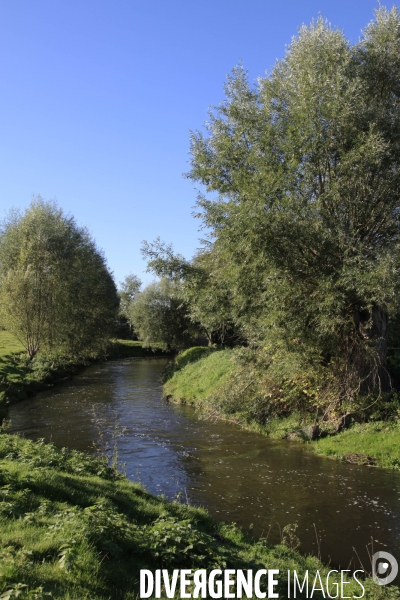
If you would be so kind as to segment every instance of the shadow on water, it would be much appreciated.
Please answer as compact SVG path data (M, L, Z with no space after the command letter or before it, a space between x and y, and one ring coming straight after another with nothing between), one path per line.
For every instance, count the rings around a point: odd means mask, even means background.
M92 450L99 433L97 425L102 424L105 437L110 443L117 420L124 433L118 441L118 456L130 479L141 481L150 492L176 498L179 493L192 504L205 506L214 517L237 524L274 543L280 540L280 529L289 523L297 523L302 552L318 555L315 527L321 539L321 554L324 561L344 568L363 568L356 557L355 548L366 570L371 570L366 544L370 544L369 551L385 550L400 558L400 473L343 464L308 453L298 445L268 440L263 436L245 431L230 423L200 420L191 407L170 404L162 400L161 374L166 365L166 359L124 359L90 367L72 380L10 408L11 430L33 439L44 438L60 447L64 446L81 450Z

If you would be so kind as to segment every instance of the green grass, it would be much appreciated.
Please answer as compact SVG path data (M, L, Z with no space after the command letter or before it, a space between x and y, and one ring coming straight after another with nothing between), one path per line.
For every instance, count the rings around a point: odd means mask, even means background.
M234 526L215 523L205 511L150 495L140 485L132 483L110 468L100 459L76 451L58 450L52 445L30 441L2 433L0 437L0 597L43 600L47 598L71 600L132 600L138 597L139 568L165 568L171 573L174 568L234 568L248 569L274 568L281 570L280 597L286 597L286 571L295 569L304 576L306 568L313 575L318 568L323 577L328 571L316 558L302 556L288 546L288 537L284 539L286 545L268 546L265 540L254 541ZM382 588L367 580L367 599L399 599L398 588ZM349 596L359 595L360 588L354 584L346 588ZM313 597L319 600L323 597L317 591Z
M29 370L24 362L18 359L24 349L21 343L11 334L0 329L0 421L6 415L7 405L12 399L18 399L26 395L25 390L26 380Z
M9 385L23 382L27 371L16 359L17 355L21 354L24 350L21 344L16 338L6 331L0 330L0 399L1 397L1 390Z
M377 466L389 468L400 468L400 423L396 422L383 422L381 421L355 425L349 429L334 436L327 437L314 442L310 446L312 450L318 454L339 459L343 459L344 455L351 453L359 454L363 454L376 458L375 462Z
M4 330L0 330L0 359L14 354L23 352L24 348L17 338L16 338L10 333Z
M176 356L175 361L175 369L179 370L186 366L187 364L192 363L211 354L215 350L209 347L203 346L196 346L188 349L182 352Z
M164 385L164 393L174 401L191 403L207 414L216 410L220 416L234 420L244 428L255 431L275 439L289 439L302 443L309 440L309 430L314 417L295 412L284 418L270 416L261 424L250 414L254 404L243 401L232 409L226 399L229 395L230 382L237 379L237 367L232 350L214 351L207 348L199 348L195 347L177 356L175 363L168 371L168 378ZM321 455L344 460L365 463L365 457L360 456L345 457L349 454L357 454L373 457L373 463L378 467L400 469L400 423L391 421L376 421L354 426L339 434L331 435L317 441L307 443L307 449Z
M177 357L178 364L183 365L164 383L164 394L175 401L183 401L187 403L196 404L200 403L216 392L219 386L223 385L229 375L234 367L232 360L232 352L228 350L218 351L212 351L206 348L200 352L195 348L187 351Z
M23 347L14 336L5 331L0 331L0 419L5 416L8 404L24 399L28 396L44 388L60 379L73 373L82 366L81 361L76 361L59 355L47 356L40 353L30 362Z

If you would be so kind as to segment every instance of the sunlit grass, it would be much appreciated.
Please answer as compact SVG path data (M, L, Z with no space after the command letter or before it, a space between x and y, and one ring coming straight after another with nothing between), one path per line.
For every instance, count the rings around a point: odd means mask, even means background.
M376 465L388 468L400 468L400 424L397 422L384 422L380 421L363 424L357 424L349 429L334 436L327 437L311 444L311 448L317 453L321 455L334 457L340 459L345 455L350 453L363 454L370 456L376 459Z
M0 330L0 358L24 351L24 347L18 339L10 333L4 330Z
M206 399L222 385L228 377L234 366L231 360L232 356L232 352L227 350L208 353L199 353L199 359L194 362L190 362L174 374L164 385L164 391L166 395L170 396L175 400L183 400L188 403L196 403Z
M225 385L224 393L232 375L235 371L234 354L230 350L215 351L205 348L192 348L177 357L170 377L164 385L164 393L175 401L191 403L208 413L214 409L218 411L219 417L233 419L244 428L255 431L275 439L291 439L301 443L307 440L307 428L313 423L307 417L295 411L286 417L270 417L262 425L249 415L245 404L238 406L234 413L225 413L218 400L221 395L218 391ZM355 425L342 433L328 436L317 441L307 443L307 449L322 455L342 460L346 454L360 454L372 457L374 461L366 461L359 456L360 463L373 462L376 466L400 469L400 424L396 422L378 421L360 425ZM357 461L356 455L351 460Z

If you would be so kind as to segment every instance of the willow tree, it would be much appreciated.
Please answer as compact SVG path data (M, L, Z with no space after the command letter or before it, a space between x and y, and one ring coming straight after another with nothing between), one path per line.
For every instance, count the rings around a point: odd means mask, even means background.
M400 19L397 9L380 8L357 44L351 45L341 32L321 18L309 26L302 26L283 57L255 87L251 86L242 67L234 70L225 87L226 100L211 112L206 133L194 132L191 139L192 167L188 177L204 185L207 192L199 199L200 217L211 232L213 251L230 259L226 272L238 310L237 318L256 341L278 331L291 343L309 352L310 359L326 366L335 373L345 395L386 388L390 385L386 369L388 314L397 312L399 287L400 141Z
M143 341L146 346L164 349L168 351L175 350L182 350L191 344L198 334L198 330L191 321L188 315L188 309L180 294L180 287L176 282L163 277L161 280L150 284L141 291L137 293L129 309L129 316L139 339Z
M66 216L55 203L44 201L38 196L24 213L13 210L3 224L0 234L0 324L15 335L25 347L30 358L34 357L39 350L60 351L75 355L96 351L105 344L114 325L119 303L114 281L107 268L104 257L97 248L86 229L78 227L73 217Z

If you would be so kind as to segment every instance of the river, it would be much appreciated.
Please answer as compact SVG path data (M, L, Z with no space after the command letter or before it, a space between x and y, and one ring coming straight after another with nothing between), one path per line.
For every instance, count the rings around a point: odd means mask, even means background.
M385 550L400 558L400 472L348 465L315 456L298 444L269 440L261 435L242 430L236 425L222 421L214 422L199 419L192 407L168 403L162 399L161 375L166 365L166 359L148 359L127 359L91 366L75 377L10 408L11 433L19 433L28 438L52 441L58 446L93 451L93 442L107 444L116 451L129 479L141 482L152 494L164 494L170 498L207 508L215 518L236 524L274 543L280 541L280 530L289 523L297 523L302 552L318 554L318 543L322 559L338 568L361 568L359 558L367 571L371 569L368 551ZM320 539L317 544L316 530Z

